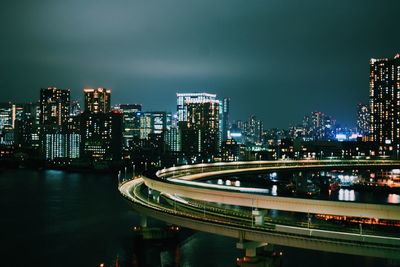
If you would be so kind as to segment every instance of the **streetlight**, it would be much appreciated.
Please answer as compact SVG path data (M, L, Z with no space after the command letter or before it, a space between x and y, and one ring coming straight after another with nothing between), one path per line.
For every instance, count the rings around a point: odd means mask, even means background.
M132 176L133 180L135 177L135 166L134 162L132 162L132 166L133 176L132 174L133 178Z

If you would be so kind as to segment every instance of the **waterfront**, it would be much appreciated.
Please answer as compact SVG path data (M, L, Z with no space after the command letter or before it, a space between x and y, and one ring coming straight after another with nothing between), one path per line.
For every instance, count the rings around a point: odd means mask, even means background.
M235 248L235 240L203 233L184 232L174 240L155 242L135 242L135 235L132 229L134 225L138 225L140 218L119 195L116 188L117 181L116 176L86 173L82 174L54 171L5 170L0 172L0 198L2 217L1 240L2 266L97 266L103 262L108 266L118 257L120 266L134 266L137 262L144 266L235 266L235 258L243 254ZM351 256L287 248L276 248L283 252L283 267L302 266L355 266L397 266L396 262L379 259ZM161 222L150 222L161 226Z

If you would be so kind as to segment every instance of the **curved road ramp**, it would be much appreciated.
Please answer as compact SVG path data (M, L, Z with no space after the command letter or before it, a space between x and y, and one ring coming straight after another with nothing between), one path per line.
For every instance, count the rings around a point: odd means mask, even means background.
M141 213L172 224L201 231L237 238L239 244L271 244L355 255L400 259L400 205L360 203L271 196L265 189L207 183L203 180L231 175L270 172L281 170L305 170L389 168L400 169L400 161L380 160L357 160L341 161L337 160L321 161L275 161L271 162L261 161L189 165L165 169L120 184L119 189L122 195ZM388 230L371 227L363 223L370 220L388 222ZM329 217L340 217L348 221L339 223L317 218L327 218ZM254 246L246 250L247 255L254 255ZM281 217L270 214L286 214Z

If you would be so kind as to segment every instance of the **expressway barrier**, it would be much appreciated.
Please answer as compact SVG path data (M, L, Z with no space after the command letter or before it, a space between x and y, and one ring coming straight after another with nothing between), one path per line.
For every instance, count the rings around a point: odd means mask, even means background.
M400 206L305 199L273 196L267 195L260 191L256 192L249 188L212 185L200 181L203 179L240 173L249 173L280 170L293 170L337 168L400 168L400 161L381 160L377 161L354 160L352 161L307 161L257 162L204 164L176 167L160 170L155 175L147 174L140 179L136 179L122 184L119 189L122 195L134 205L135 209L151 216L171 223L198 230L259 242L267 242L275 244L343 253L400 259L400 238L391 236L363 232L361 228L359 232L348 229L336 230L332 227L322 228L323 224L311 227L301 223L292 225L282 224L277 220L267 220L261 225L254 224L254 219L247 209L256 210L269 209L310 214L324 214L355 217L375 218L400 221ZM216 203L243 207L246 212L228 209L216 209L215 205L206 206L206 203ZM153 192L157 194L156 200L148 193Z

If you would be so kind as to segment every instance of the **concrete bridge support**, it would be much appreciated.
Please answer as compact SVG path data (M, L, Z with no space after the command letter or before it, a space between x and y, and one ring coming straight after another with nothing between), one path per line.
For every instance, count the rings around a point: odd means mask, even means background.
M252 216L254 217L254 221L255 225L264 225L264 221L265 215L269 212L266 210L262 210L256 209L252 211Z
M147 217L148 216L142 215L140 217L140 225L142 229L145 228L149 227L148 226Z
M153 201L157 202L158 204L160 200L160 195L161 193L159 191L153 190L152 189L151 194Z
M270 245L268 243L257 242L255 241L248 241L242 240L237 243L236 246L238 249L242 249L245 250L245 256L248 257L256 257L257 255L257 248L268 246ZM269 246L271 246L271 251L272 249L272 245Z

